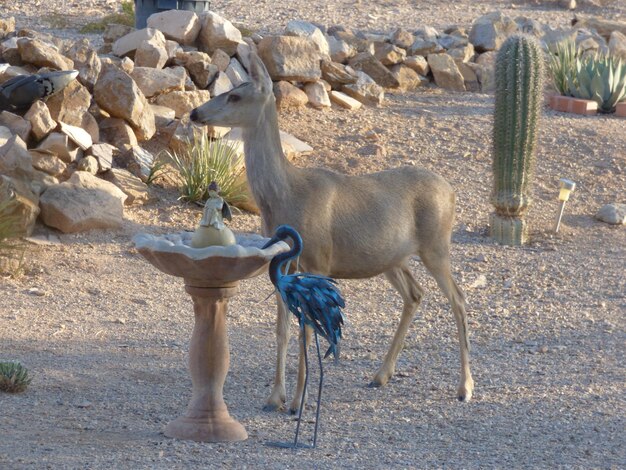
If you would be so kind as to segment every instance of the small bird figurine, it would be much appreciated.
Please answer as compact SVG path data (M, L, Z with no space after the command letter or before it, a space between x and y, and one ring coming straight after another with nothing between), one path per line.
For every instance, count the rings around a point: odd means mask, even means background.
M20 75L12 78L0 85L0 110L16 111L29 108L37 99L45 99L55 94L60 91L79 75L78 70L70 70L68 71L57 71L31 75Z
M281 225L276 230L275 234L264 247L264 249L281 240L290 239L294 247L289 251L275 256L270 263L269 272L270 278L288 309L295 315L298 320L304 345L305 371L305 385L301 399L294 443L271 443L270 445L281 447L316 447L323 379L323 369L318 336L324 337L328 342L330 346L324 357L333 354L337 360L339 353L339 341L342 336L341 326L344 320L342 310L345 306L344 300L336 285L336 281L328 277L306 273L282 274L289 262L301 255L303 243L299 233L289 225ZM305 326L311 327L314 333L320 371L320 376L314 433L312 446L298 444L298 438L309 371L306 343Z
M208 246L219 245L225 246L232 245L236 243L235 237L233 233L224 223L223 219L232 220L232 213L228 204L219 194L220 190L218 184L213 180L208 187L208 192L209 196L205 204L204 209L203 216L198 227L192 236L191 242L191 246L195 248L203 248Z

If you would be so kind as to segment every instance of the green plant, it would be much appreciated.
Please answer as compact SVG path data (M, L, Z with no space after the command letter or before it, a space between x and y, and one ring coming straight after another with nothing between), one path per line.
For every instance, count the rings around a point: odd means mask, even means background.
M241 176L244 170L242 156L238 153L235 145L226 141L218 140L210 141L206 133L194 134L194 138L182 152L167 152L170 161L181 177L180 193L183 200L200 203L206 200L208 196L207 188L211 181L216 181L221 189L221 196L231 204L236 205L247 200L247 189L245 181Z
M548 69L553 82L559 94L567 96L568 88L568 78L576 68L576 63L579 57L575 41L571 40L566 40L556 44L553 51L548 51Z
M19 393L25 391L32 379L28 375L28 370L19 363L10 361L11 362L0 362L0 391L11 393Z
M578 50L574 41L567 41L557 45L555 52L549 55L549 67L555 86L561 95L597 101L599 112L609 113L614 111L616 104L626 98L626 64L609 54L599 54L582 56Z
M121 12L108 15L98 21L89 23L83 26L79 31L84 34L102 33L109 24L120 24L128 26L135 26L134 1L124 1L121 5Z
M160 156L155 159L151 167L150 168L149 173L145 182L147 185L151 185L160 177L167 173L167 161Z
M498 242L509 245L519 245L525 243L527 236L527 227L524 216L531 201L531 188L535 157L538 124L541 112L544 65L541 47L534 37L523 35L513 35L506 40L497 54L495 74L495 101L493 143L493 167L494 183L491 201L496 209L490 221L492 235Z

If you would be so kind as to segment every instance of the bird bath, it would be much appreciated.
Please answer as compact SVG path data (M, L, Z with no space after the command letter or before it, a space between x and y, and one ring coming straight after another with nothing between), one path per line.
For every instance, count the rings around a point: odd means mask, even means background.
M254 234L235 234L237 244L228 246L214 246L198 249L190 247L192 232L183 232L161 236L138 234L133 240L138 251L153 265L164 273L183 278L186 292L191 295L194 307L195 321L189 349L189 368L192 381L192 395L186 414L167 424L164 435L174 438L206 442L229 442L247 439L247 433L244 427L230 416L223 398L223 387L229 366L229 349L226 325L228 299L237 293L240 280L251 278L264 272L272 258L278 254L289 250L289 246L283 242L261 249L268 239Z

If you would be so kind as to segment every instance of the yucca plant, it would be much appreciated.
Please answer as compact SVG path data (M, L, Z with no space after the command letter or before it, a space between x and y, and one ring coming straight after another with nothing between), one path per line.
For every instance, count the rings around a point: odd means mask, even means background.
M201 203L208 198L208 185L215 180L221 189L221 196L229 203L233 205L244 202L248 199L246 182L242 175L244 171L243 158L237 151L236 145L220 139L211 141L205 133L195 134L193 139L182 152L165 152L181 179L180 189L181 199L192 202Z
M564 96L568 96L568 78L576 67L576 63L579 58L579 54L576 45L575 41L569 40L557 43L553 51L549 51L548 60L548 68L555 87L559 93Z
M8 362L0 362L0 391L11 393L19 393L25 391L32 379L29 377L28 370L19 363L17 362L10 361Z
M567 41L557 45L555 52L550 54L549 61L549 67L555 86L561 95L596 101L600 112L608 113L614 111L618 102L626 99L626 64L619 59L609 54L599 54L584 56L578 51L574 41Z

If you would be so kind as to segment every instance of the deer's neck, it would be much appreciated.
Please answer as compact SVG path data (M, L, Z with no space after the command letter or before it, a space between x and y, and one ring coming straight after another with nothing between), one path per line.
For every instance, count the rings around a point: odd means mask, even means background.
M279 131L277 114L274 100L269 100L263 108L256 126L242 129L247 176L250 188L264 218L268 219L269 215L283 203L288 203L289 197L289 183L288 179L290 164L283 153Z

